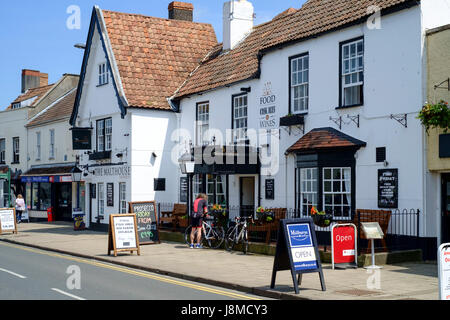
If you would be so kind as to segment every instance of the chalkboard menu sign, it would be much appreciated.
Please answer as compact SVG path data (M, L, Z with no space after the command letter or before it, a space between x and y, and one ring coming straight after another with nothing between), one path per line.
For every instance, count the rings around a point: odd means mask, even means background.
M398 208L398 169L379 169L378 172L378 208Z
M153 244L160 243L158 225L156 209L156 202L152 201L148 202L129 202L130 213L136 214L137 220L138 235L140 244L144 245L149 244Z
M275 187L275 180L273 179L268 179L266 180L265 181L265 198L268 200L274 200L275 198L275 193L274 195Z
M184 177L181 177L180 180L180 202L185 203L189 202L188 201L188 178Z
M114 184L112 183L108 183L107 186L106 195L107 193L107 206L110 207L114 207Z

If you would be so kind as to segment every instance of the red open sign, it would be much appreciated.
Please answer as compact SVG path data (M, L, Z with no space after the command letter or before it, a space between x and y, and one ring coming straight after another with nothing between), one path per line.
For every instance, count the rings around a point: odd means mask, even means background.
M333 226L331 234L332 238L332 258L333 270L335 265L347 267L353 267L357 266L357 249L356 226L352 224L345 224L339 225L340 224Z

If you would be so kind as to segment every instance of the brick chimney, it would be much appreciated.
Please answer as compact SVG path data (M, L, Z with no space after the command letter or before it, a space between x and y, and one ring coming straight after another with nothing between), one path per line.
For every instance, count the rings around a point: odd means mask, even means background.
M169 12L169 19L176 20L193 21L193 12L194 8L193 4L184 2L183 2L174 1L170 3L168 8Z
M41 73L40 71L25 69L23 70L22 71L22 93L24 93L29 89L48 85L48 74L44 73Z

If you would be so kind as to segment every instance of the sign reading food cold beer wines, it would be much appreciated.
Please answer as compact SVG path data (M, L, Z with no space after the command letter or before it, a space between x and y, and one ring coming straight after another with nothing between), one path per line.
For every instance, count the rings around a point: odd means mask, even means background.
M152 201L148 202L129 202L129 211L135 214L137 218L137 224L139 240L141 244L153 244L160 243L158 225L156 209L156 202Z

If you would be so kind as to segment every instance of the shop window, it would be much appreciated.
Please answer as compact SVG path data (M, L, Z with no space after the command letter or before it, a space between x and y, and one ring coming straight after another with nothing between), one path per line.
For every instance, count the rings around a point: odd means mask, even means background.
M351 168L323 168L323 207L326 213L332 213L336 217L350 217L351 207Z
M212 175L207 175L207 187L208 201L210 205L218 204L222 205L226 205L226 194L225 196L226 189L226 185L225 176L217 175L215 180Z

